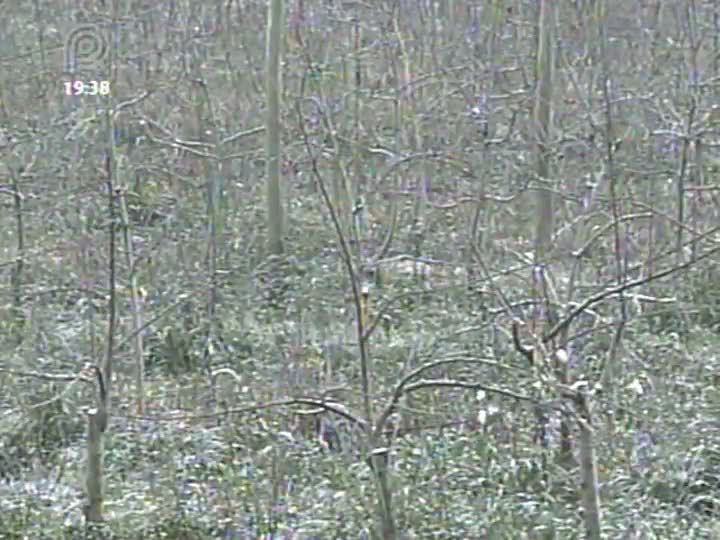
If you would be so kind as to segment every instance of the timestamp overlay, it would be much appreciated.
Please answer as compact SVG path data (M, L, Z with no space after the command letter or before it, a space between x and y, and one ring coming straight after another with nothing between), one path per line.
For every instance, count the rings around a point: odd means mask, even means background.
M66 37L64 46L65 68L71 77L71 81L63 83L66 95L109 95L109 82L101 80L90 74L96 74L104 71L104 65L108 52L108 41L106 33L101 27L91 24L83 24L73 28Z

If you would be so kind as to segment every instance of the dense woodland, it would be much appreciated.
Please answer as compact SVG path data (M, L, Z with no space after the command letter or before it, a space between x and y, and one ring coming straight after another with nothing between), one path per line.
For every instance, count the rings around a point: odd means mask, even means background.
M387 0L348 2L305 0L40 1L2 3L0 22L0 513L0 538L391 540L508 539L720 539L720 356L720 4L711 0Z

